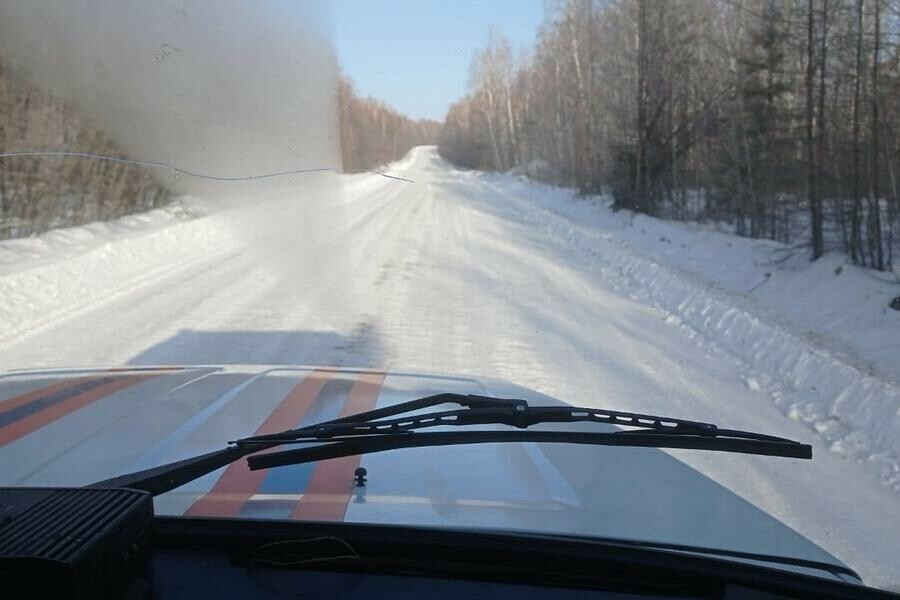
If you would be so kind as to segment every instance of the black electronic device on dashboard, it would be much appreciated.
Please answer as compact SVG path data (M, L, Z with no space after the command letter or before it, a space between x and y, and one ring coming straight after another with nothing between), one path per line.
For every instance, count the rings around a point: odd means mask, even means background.
M142 574L151 553L153 506L151 495L145 492L126 489L53 488L0 488L0 588L6 598L45 597L88 599L141 598L150 592Z

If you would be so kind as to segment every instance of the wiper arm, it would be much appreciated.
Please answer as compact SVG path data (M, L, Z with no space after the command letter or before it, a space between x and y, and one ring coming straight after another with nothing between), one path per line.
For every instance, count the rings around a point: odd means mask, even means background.
M811 446L783 438L748 432L718 428L714 424L633 413L566 406L529 406L524 400L444 393L365 412L303 428L287 430L279 433L249 437L234 441L225 449L97 483L90 487L129 487L148 491L155 495L164 493L246 456L251 470L371 453L403 448L483 443L546 442L617 446L693 449L799 458L812 458ZM547 431L524 430L537 424L592 422L632 428L611 432ZM523 430L418 432L417 430L447 425L458 426L487 425L509 425ZM412 414L408 413L443 404L457 404L465 409ZM311 443L317 446L262 454L256 453L282 445Z
M362 433L363 429L392 423L385 418L445 404L456 404L467 408L460 411L445 411L449 414L471 415L473 425L475 415L493 415L498 418L505 414L511 414L519 406L528 407L527 402L516 399L507 399L476 395L470 395L451 393L441 393L386 407L355 414L303 428L293 429L271 434L248 437L230 443L240 445L251 443L264 443L277 440L279 443L305 437L327 437L350 432ZM394 419L398 422L418 419L429 415L420 415ZM480 423L500 423L500 421L487 420Z
M525 429L536 424L557 423L592 422L655 430L675 435L683 434L716 436L719 430L715 425L701 422L616 411L566 406L545 406L531 407L525 401L516 399L501 399L474 395L440 394L378 410L362 413L304 428L289 430L279 433L243 438L232 443L239 445L274 442L293 443L310 439L406 432L436 426L465 426L487 424L502 424ZM469 407L462 410L435 412L387 419L382 417L408 413L423 407L454 403ZM757 436L761 439L782 439L748 433L747 436Z
M97 482L86 486L94 488L120 487L144 490L155 496L168 492L251 454L281 445L280 441L263 442L265 436L256 436L257 444L239 444L232 442L231 446L220 450ZM470 408L481 407L509 406L522 401L471 395L444 393L426 397L325 422L313 427L318 427L352 421L377 419L445 404L456 404ZM286 430L270 437L276 438L285 437L297 432L307 431L307 429Z

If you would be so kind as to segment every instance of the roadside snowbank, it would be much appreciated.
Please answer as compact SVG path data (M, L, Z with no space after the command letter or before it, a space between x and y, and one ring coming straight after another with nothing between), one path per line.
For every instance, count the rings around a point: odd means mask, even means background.
M32 268L44 263L54 262L89 250L118 239L165 228L174 224L200 216L209 212L208 205L198 198L190 197L180 197L164 207L103 222L99 221L75 227L50 230L42 234L29 237L0 241L0 276Z
M129 216L113 221L51 231L39 236L0 242L0 343L8 342L43 325L72 314L101 300L206 257L212 252L223 248L229 237L229 230L215 223L216 216L202 216L207 209L196 199L183 199L164 208Z
M567 245L598 269L602 276L626 294L663 310L668 323L682 327L695 341L725 351L741 364L747 386L767 392L785 416L806 423L827 441L832 451L875 467L883 483L900 492L900 313L887 307L900 288L885 276L857 268L832 255L811 264L801 257L776 265L772 253L780 245L626 213L613 213L604 199L578 199L572 192L505 175L471 175L499 195L529 223L567 241Z

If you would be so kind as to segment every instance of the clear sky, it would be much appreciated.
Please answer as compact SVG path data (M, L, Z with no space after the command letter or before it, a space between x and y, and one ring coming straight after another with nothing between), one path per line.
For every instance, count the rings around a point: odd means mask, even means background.
M414 118L431 118L442 121L450 103L464 95L467 89L470 60L474 52L486 43L489 30L493 25L509 39L514 50L532 47L543 15L542 0L335 0L332 5L336 42L340 64L353 81L358 92L384 101L402 113Z

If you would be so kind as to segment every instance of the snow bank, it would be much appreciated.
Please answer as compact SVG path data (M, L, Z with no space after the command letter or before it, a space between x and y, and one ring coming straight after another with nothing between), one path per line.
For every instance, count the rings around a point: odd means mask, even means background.
M120 292L208 257L212 252L224 250L231 235L228 228L220 226L215 215L203 216L204 208L198 200L182 199L168 207L104 223L93 223L78 227L51 231L36 237L0 242L0 343L6 343L39 327L93 305Z
M50 230L42 234L24 238L0 240L0 277L14 272L33 268L43 263L55 261L77 253L81 253L114 240L163 228L182 221L206 214L209 210L206 204L194 197L180 197L164 207L123 217L109 221L97 221L74 227Z
M532 225L562 239L623 293L663 310L668 323L682 327L695 341L728 353L739 361L749 387L766 391L785 415L810 425L838 453L873 466L885 484L900 492L900 335L900 313L887 308L890 298L898 293L898 286L831 256L811 264L802 258L779 265L772 262L772 253L779 245L646 217L612 212L603 199L581 200L569 191L503 175L474 175Z

